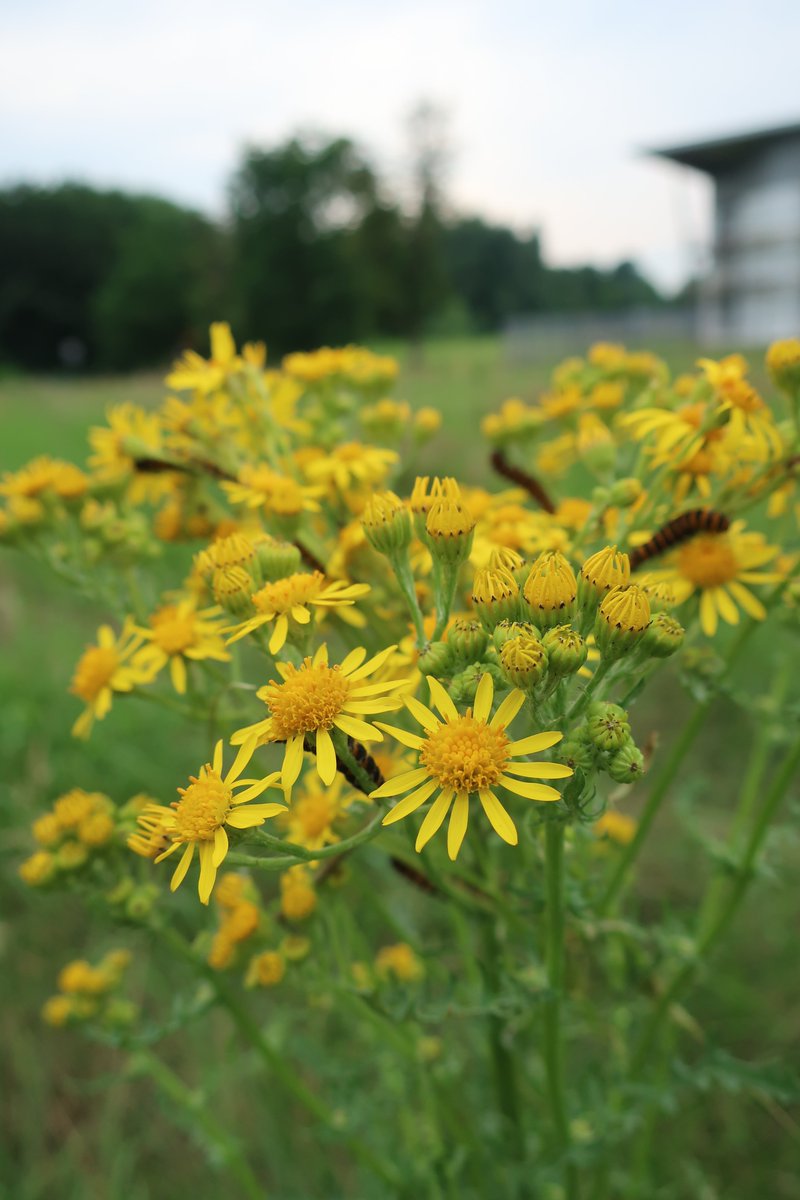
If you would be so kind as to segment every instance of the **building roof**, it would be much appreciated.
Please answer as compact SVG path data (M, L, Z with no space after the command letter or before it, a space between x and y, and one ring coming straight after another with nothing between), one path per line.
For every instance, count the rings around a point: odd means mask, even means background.
M727 168L737 165L765 146L800 137L800 121L755 131L741 133L674 147L649 149L646 153L674 161L714 175Z

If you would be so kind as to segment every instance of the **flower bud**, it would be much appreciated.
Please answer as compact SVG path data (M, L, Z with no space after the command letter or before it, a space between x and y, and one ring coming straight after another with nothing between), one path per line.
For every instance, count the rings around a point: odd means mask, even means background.
M577 583L574 572L568 561L559 551L549 551L540 555L533 565L524 586L524 595L535 623L544 629L569 622L574 615L577 593Z
M458 619L451 626L447 632L447 646L452 654L466 663L470 663L480 660L485 652L488 640L487 632L478 622ZM425 673L437 673L425 671Z
M650 621L650 606L646 593L636 583L611 590L601 603L595 624L595 638L602 655L608 658L616 658L628 652L642 637Z
M413 529L410 511L394 493L389 491L373 495L367 504L361 518L365 536L372 547L380 553L390 556L408 547L413 537Z
M515 620L519 612L519 588L513 576L504 568L480 570L476 573L472 590L472 602L485 629L492 631L501 622Z
M432 482L428 476L416 478L409 501L409 507L413 516L415 528L418 536L427 543L426 526L427 517L431 509L436 502L444 498L459 501L461 497L459 486L455 479L448 477L441 479L434 477Z
M442 499L432 506L427 516L426 522L427 544L434 557L451 566L457 566L466 560L471 550L475 525L475 521L468 509L459 501L450 499Z
M428 406L420 408L414 415L413 422L413 431L415 439L419 442L426 441L437 433L442 423L442 414L436 409Z
M622 784L630 784L636 782L644 773L644 762L643 755L630 739L609 759L606 769L609 775L615 782Z
M641 641L642 650L653 658L667 658L680 649L684 639L685 631L682 625L674 618L665 612L657 612L652 618Z
M441 641L437 641L428 644L421 652L417 664L420 670L426 675L432 675L438 678L450 675L452 671L453 661L453 653L449 644Z
M621 845L627 845L632 841L637 829L637 821L630 816L613 809L607 809L594 824L594 832L595 836L609 839Z
M555 751L556 759L575 770L580 769L587 775L594 769L597 759L597 751L594 745L576 733L563 740Z
M253 612L251 596L255 588L253 578L243 566L231 566L216 569L213 575L212 590L215 601L223 608L235 615L244 615Z
M482 676L488 674L492 676L496 686L505 687L506 682L502 673L495 664L487 663L474 663L452 678L450 686L450 694L455 703L459 705L468 705L474 701L478 685Z
M526 635L521 635L505 642L500 652L500 663L503 674L509 683L525 691L531 691L547 672L548 653L541 641L537 638Z
M588 648L583 638L568 625L559 625L548 630L544 635L542 640L548 654L550 674L558 678L574 674L582 667L587 658Z
M609 491L609 503L613 506L624 509L632 506L638 502L644 493L643 485L636 477L627 477L614 482Z
M606 753L617 752L630 737L630 726L626 712L618 706L610 703L598 702L590 708L586 725L587 737L596 748Z
M671 584L665 581L656 583L643 583L643 589L648 598L652 614L670 611L677 603L674 591Z
M301 553L298 547L292 543L266 536L256 543L256 562L261 573L263 580L267 582L275 582L297 572L301 566Z
M773 380L780 389L792 395L800 390L800 338L790 338L774 342L769 348L766 355L766 366Z
M508 640L523 635L541 640L540 630L530 622L504 620L497 625L492 634L492 640L495 648L498 652Z
M19 877L28 885L34 887L43 886L52 879L57 869L55 856L47 850L39 850L22 862L19 868Z
M577 457L592 471L602 477L613 469L616 458L616 449L613 438L606 424L593 413L589 412L580 415L576 438Z
M627 554L619 552L616 545L606 547L588 558L581 567L578 588L582 607L596 605L613 589L630 583L630 562Z

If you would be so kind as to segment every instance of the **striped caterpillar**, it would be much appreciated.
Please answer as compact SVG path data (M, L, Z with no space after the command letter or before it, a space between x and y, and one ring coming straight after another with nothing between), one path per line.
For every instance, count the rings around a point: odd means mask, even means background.
M631 551L629 556L631 569L635 570L651 559L699 533L723 533L729 529L730 521L724 514L708 509L695 509L684 513L674 518L657 531L647 542Z

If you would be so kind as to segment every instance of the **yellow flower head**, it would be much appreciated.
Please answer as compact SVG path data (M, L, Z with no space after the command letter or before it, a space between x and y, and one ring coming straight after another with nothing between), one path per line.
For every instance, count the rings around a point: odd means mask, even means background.
M531 610L534 621L542 626L566 623L573 613L577 596L577 581L573 570L567 559L560 552L545 552L539 556L533 565L524 586L523 595Z
M225 632L231 633L227 643L235 642L267 623L275 622L269 643L270 653L275 654L285 645L292 621L299 625L307 625L312 618L313 607L325 609L351 606L371 590L368 584L348 584L341 579L327 584L322 572L304 573L298 572L278 581L268 583L250 597L257 614L236 626L229 627Z
M459 486L455 479L451 477L440 478L435 476L432 481L428 476L415 478L409 504L412 513L426 518L432 507L436 502L445 499L456 501L461 501L461 494Z
M211 353L209 360L204 359L194 351L187 351L182 358L175 363L172 371L166 378L167 386L179 391L186 390L196 391L202 395L207 395L223 388L229 377L241 369L242 361L236 354L236 347L229 325L225 322L216 322L211 325L210 331Z
M790 338L775 342L769 348L766 355L766 366L777 386L791 393L795 393L800 386L800 338Z
M309 481L342 495L352 488L373 488L383 484L390 470L398 461L398 454L394 451L353 442L337 446L327 454L310 460L305 467L305 474Z
M147 643L140 653L140 661L150 666L155 675L169 663L172 682L178 694L185 694L187 683L186 660L203 660L228 661L230 656L225 649L219 627L213 618L217 610L213 609L198 611L193 599L185 599L176 604L164 605L151 616L148 628L139 630Z
M87 476L77 467L70 463L44 456L39 456L15 472L5 474L0 482L0 495L17 498L35 499L49 493L58 498L68 500L76 499L84 495L88 486Z
M599 615L601 619L609 628L628 634L642 633L649 623L651 614L648 597L643 588L636 584L627 584L615 588L607 594L600 606Z
M315 782L315 776L308 777L303 791L293 799L291 807L286 813L285 821L289 841L314 851L340 840L334 827L346 814L353 795L342 797L344 778L338 774L330 786L324 787Z
M138 685L149 682L153 676L152 667L143 661L140 652L143 636L128 619L117 639L110 626L100 626L97 644L87 648L76 666L70 689L72 693L84 702L86 708L73 725L73 735L80 737L88 737L95 719L102 720L111 708L113 694L129 692Z
M323 644L312 658L306 657L300 667L281 663L276 665L283 682L270 682L256 693L268 707L270 715L266 720L238 731L231 740L235 744L278 741L286 743L281 777L284 788L290 788L298 778L302 765L305 741L314 741L317 771L324 784L332 784L337 770L336 752L331 734L334 730L363 742L382 740L382 733L362 717L395 709L399 703L389 694L409 685L406 679L368 683L362 682L380 669L396 650L393 645L365 662L367 652L362 647L351 651L340 665L329 666L327 645Z
M265 951L251 959L245 978L246 987L270 987L275 986L281 982L285 973L285 962L283 956L275 951Z
M222 485L233 505L243 505L252 509L261 508L271 516L285 520L296 520L305 512L319 512L318 497L322 494L323 488L302 485L290 476L278 472L266 464L244 466L239 470L237 482L227 482Z
M197 777L190 777L189 787L178 789L181 799L169 808L152 806L147 811L147 822L139 821L147 833L152 817L157 816L170 841L169 847L158 855L155 862L160 862L179 849L184 850L171 880L171 891L175 890L184 879L197 849L200 863L198 893L202 903L207 904L214 886L217 870L227 854L229 845L226 828L245 829L261 825L267 819L285 810L282 803L249 803L277 782L279 776L275 773L255 781L240 779L241 773L249 762L255 749L255 742L250 740L239 751L229 771L223 776L223 742L217 742L212 764L204 764Z
M424 965L411 946L406 943L399 943L382 947L375 958L375 970L378 978L386 980L393 978L400 982L418 982L425 974Z
M560 732L544 732L512 742L506 730L526 700L523 691L513 690L490 719L494 691L493 680L489 674L482 676L475 697L474 708L461 715L440 682L428 675L431 699L435 712L411 696L404 697L405 706L423 728L422 736L381 723L381 728L418 753L418 766L392 778L370 794L373 799L408 794L385 816L383 824L392 824L415 812L437 793L421 825L415 845L420 852L451 812L447 840L448 856L455 861L467 830L471 798L477 797L493 828L503 840L514 846L519 841L515 825L495 792L499 788L528 799L543 801L560 800L560 793L550 786L532 780L566 778L572 774L571 768L555 763L514 762L518 758L550 748L563 738Z
M630 580L630 562L627 554L618 550L616 544L604 548L588 558L581 567L580 578L597 596L603 596L613 589L627 584Z

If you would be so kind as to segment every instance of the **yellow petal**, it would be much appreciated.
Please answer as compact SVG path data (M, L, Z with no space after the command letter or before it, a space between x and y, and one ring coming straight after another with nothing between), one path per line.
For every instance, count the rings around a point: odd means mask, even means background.
M487 673L481 676L476 692L473 707L473 714L476 720L484 722L488 719L492 705L494 693L493 678Z
M507 843L511 845L518 845L518 833L513 821L504 807L494 793L488 790L479 792L481 804L495 832Z
M334 725L347 735L363 742L372 741L382 741L382 735L376 730L374 726L353 716L342 714L334 720Z
M525 702L525 694L516 688L503 700L490 723L492 729L509 726Z
M430 779L421 787L417 789L396 804L383 819L382 824L389 825L406 817L416 810L429 799L437 785L436 780Z
M441 826L447 814L454 796L454 791L442 791L437 798L424 818L416 839L415 848L419 853Z
M700 620L702 629L704 634L709 637L713 637L716 633L718 622L717 611L713 595L713 589L709 590L707 589L702 591L700 599Z
M450 818L447 839L448 855L452 862L456 860L467 830L469 814L469 801L467 793L459 793L456 797Z
M573 770L564 764L545 762L512 762L506 766L506 773L526 778L551 779L567 778L573 775Z
M221 826L215 832L213 850L213 864L215 868L221 864L227 854L229 846L228 838L225 829Z
M331 785L336 775L337 765L335 748L329 731L324 728L318 728L316 735L317 772L325 785Z
M535 734L512 743L507 747L507 751L510 756L537 753L551 747L563 739L563 734L556 731Z
M422 727L431 732L439 728L441 723L434 713L425 705L414 697L410 696L403 697L404 704Z
M547 785L514 779L505 774L500 777L500 781L506 789L524 798L542 801L556 801L561 799L561 794L555 789Z
M285 643L288 632L288 619L285 614L281 614L277 619L268 644L268 647L271 654L275 654L282 648Z
M214 843L207 840L199 844L200 872L198 887L198 894L202 904L207 905L216 879L216 867L214 861Z
M302 767L304 747L304 740L302 735L288 739L286 746L282 770L282 783L284 787L290 787L296 782Z
M427 768L420 767L392 777L370 794L372 799L395 796L416 787L429 777Z
M452 699L439 681L432 676L426 676L429 685L431 701L444 718L457 719L459 715L458 711Z
M376 722L377 727L390 735L403 745L413 749L421 749L425 743L425 739L419 735L382 722Z
M186 875L193 857L194 849L194 843L188 843L174 872L170 884L170 890L174 892L179 886L184 879Z

